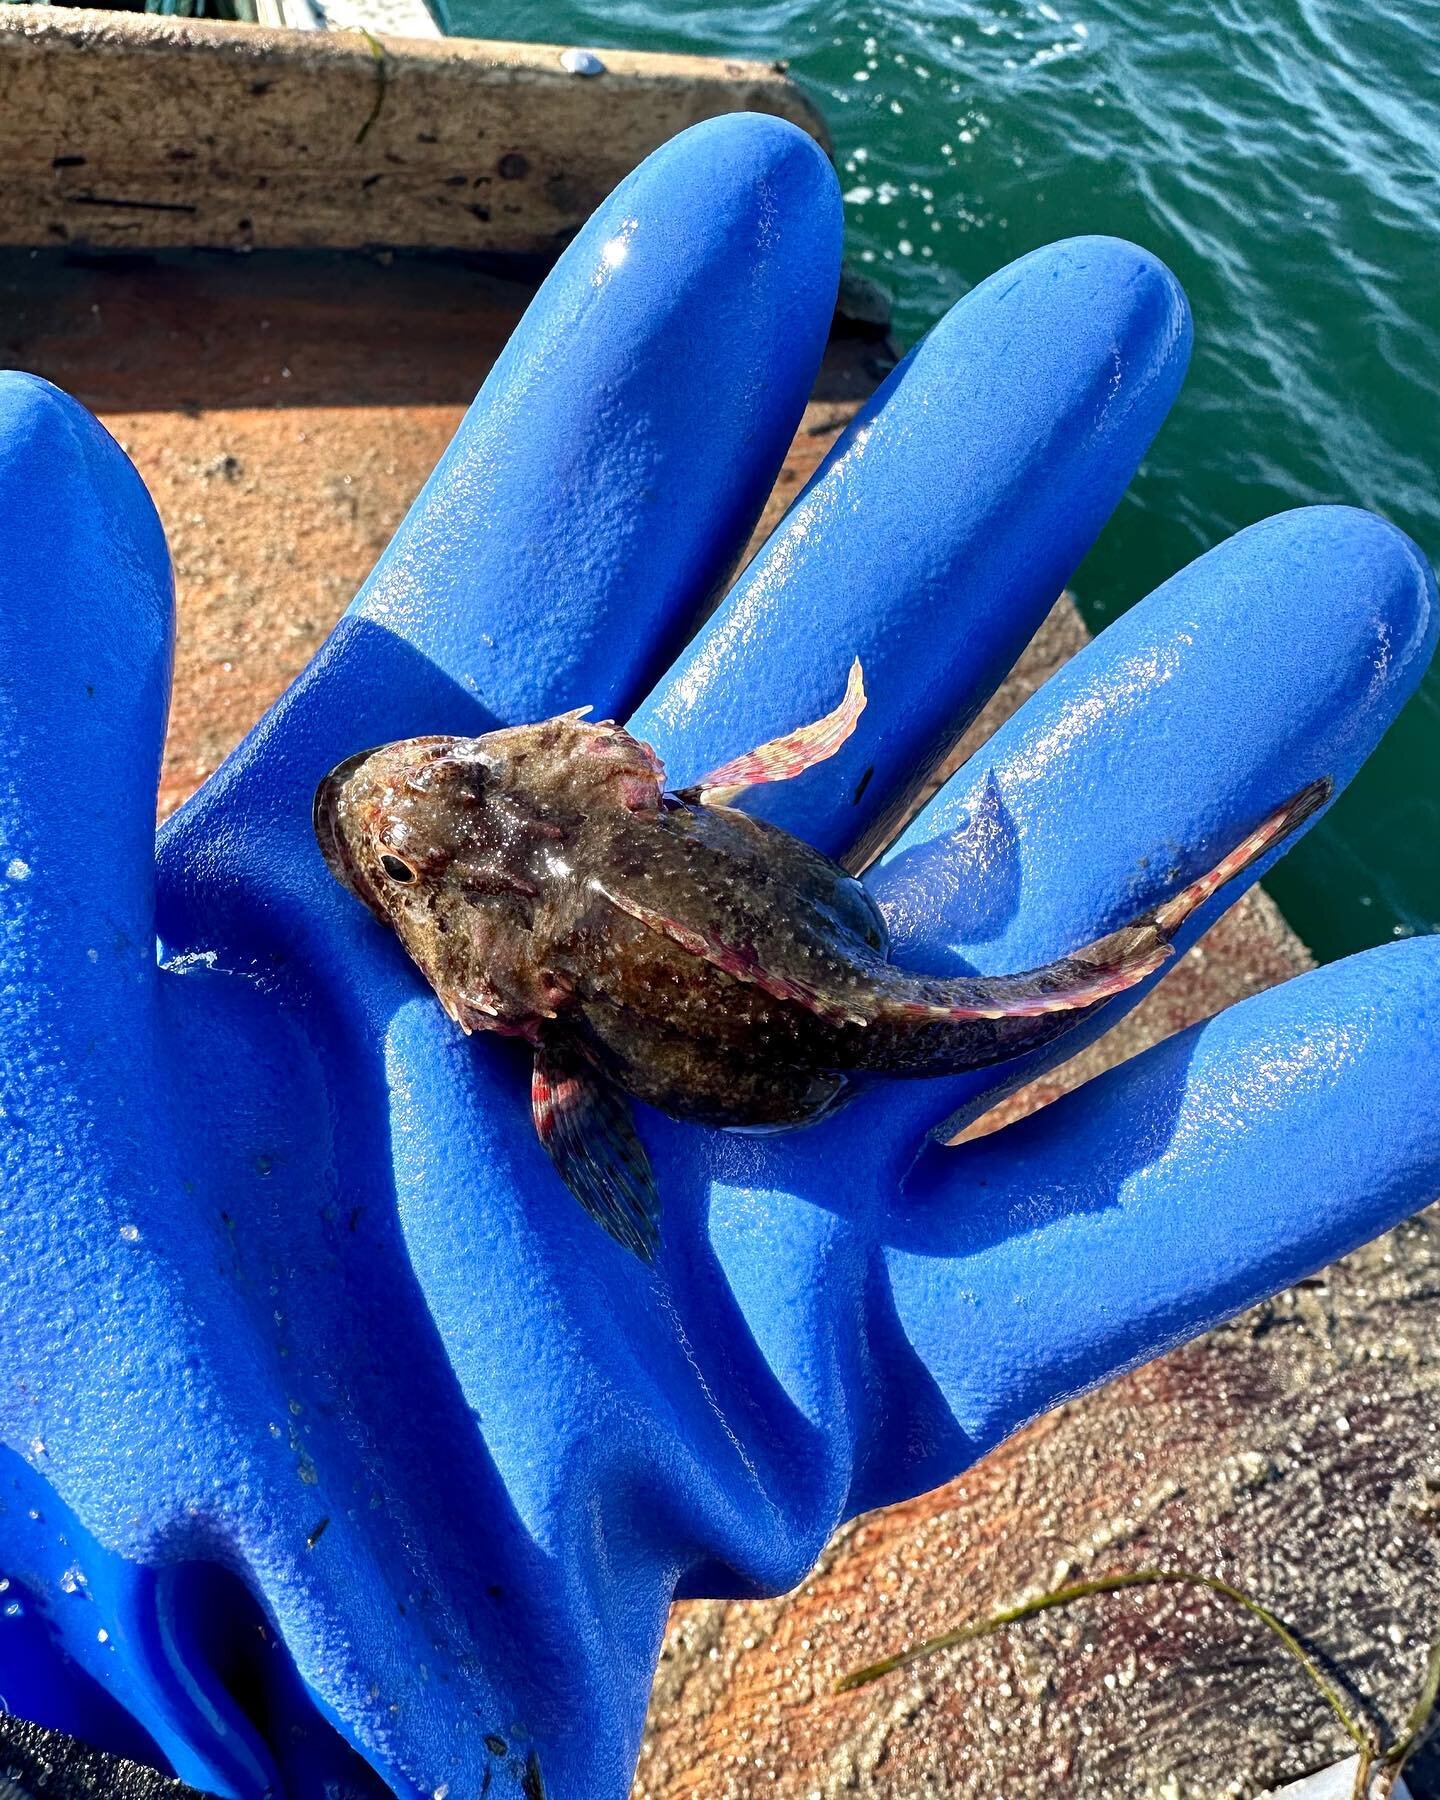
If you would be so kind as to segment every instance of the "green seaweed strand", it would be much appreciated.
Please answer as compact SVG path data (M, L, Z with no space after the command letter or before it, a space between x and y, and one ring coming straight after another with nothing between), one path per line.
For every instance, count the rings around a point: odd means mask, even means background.
M1251 1595L1216 1576L1181 1568L1149 1568L1106 1576L1061 1587L929 1639L844 1676L837 1684L837 1693L855 1690L938 1652L982 1639L1008 1626L1093 1596L1140 1588L1183 1586L1202 1588L1242 1608L1276 1638L1303 1671L1359 1751L1355 1795L1363 1797L1377 1759L1384 1761L1392 1784L1405 1760L1417 1748L1429 1723L1440 1688L1440 1641L1432 1653L1426 1682L1402 1740L1381 1758L1376 1734L1353 1716L1341 1691L1328 1679L1285 1621Z
M376 66L376 91L371 111L357 132L354 141L357 146L362 144L379 117L386 97L388 70L387 56L384 47L374 34L363 25L354 28L364 37Z
M1434 1725L1437 1700L1440 1695L1440 1636L1436 1637L1430 1652L1425 1679L1416 1702L1400 1738L1384 1755L1383 1760L1389 1769L1392 1787L1408 1759L1421 1747Z

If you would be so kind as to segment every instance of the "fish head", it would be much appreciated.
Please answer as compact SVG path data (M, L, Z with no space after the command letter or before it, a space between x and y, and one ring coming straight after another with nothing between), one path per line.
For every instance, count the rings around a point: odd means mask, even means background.
M331 871L399 938L451 1014L467 1029L529 1030L536 1020L553 1016L563 996L547 965L546 932L552 930L567 894L582 887L617 822L662 808L663 771L653 751L619 727L567 716L472 737L426 736L397 741L350 756L323 779L314 796L315 835Z

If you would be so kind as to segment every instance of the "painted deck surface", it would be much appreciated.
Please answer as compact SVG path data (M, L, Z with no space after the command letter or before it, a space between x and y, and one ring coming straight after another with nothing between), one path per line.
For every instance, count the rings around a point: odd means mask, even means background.
M1303 1683L1266 1641L1209 1602L1165 1595L1099 1601L839 1701L828 1697L833 1677L885 1651L1055 1580L1156 1561L1199 1565L1254 1587L1328 1651L1397 1725L1417 1688L1440 1587L1440 1463L1434 1428L1440 1391L1440 1234L1430 1214L1233 1325L1045 1418L945 1490L849 1527L801 1593L773 1603L692 1603L675 1610L636 1791L645 1800L747 1800L756 1795L1091 1797L1249 1795L1337 1759L1345 1747ZM451 259L259 253L241 259L175 252L119 260L13 249L0 251L0 362L45 374L91 405L128 449L154 494L171 538L179 595L176 683L159 806L166 814L198 784L308 659L383 547L530 297L527 279ZM1226 918L1123 1028L1011 1107L1034 1105L1102 1065L1304 967L1306 957L1262 895ZM772 524L888 365L879 344L837 336L761 528ZM971 739L985 732L1083 641L1075 611L1063 601Z

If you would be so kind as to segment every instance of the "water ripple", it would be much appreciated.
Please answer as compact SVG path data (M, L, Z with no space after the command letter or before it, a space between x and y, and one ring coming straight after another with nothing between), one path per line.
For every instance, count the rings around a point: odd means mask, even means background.
M1111 618L1197 552L1266 513L1306 501L1354 501L1384 512L1440 557L1440 309L1435 296L1440 214L1440 3L1411 0L1357 10L1352 0L916 0L742 0L680 9L663 0L578 5L566 0L450 0L450 28L478 34L781 57L822 102L839 147L851 255L892 289L901 338L917 338L958 296L1000 264L1062 234L1103 231L1134 238L1164 257L1187 287L1197 319L1196 355L1187 389L1133 489L1076 583L1091 619ZM1291 857L1272 885L1306 938L1326 956L1440 922L1440 676L1432 676L1353 795Z

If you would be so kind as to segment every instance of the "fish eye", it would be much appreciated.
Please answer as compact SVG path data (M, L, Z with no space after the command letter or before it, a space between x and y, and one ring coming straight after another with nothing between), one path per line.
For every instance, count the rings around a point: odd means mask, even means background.
M390 852L384 852L380 858L381 867L392 880L404 884L412 883L416 878L416 869L400 857Z

